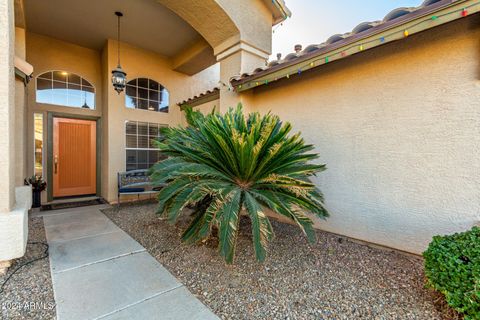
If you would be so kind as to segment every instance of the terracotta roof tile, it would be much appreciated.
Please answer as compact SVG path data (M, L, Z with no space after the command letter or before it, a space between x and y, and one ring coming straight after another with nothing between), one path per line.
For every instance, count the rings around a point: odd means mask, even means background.
M381 20L369 22L369 21L360 23L350 32L342 34L335 34L328 38L324 43L308 45L306 48L299 52L294 52L287 55L282 59L270 61L267 66L263 67L257 68L251 72L235 76L231 78L232 85L236 85L236 82L244 82L261 74L266 74L273 70L281 69L283 66L290 65L303 60L310 58L320 52L326 52L341 46L353 40L357 40L364 37L411 20L422 14L448 5L459 0L425 0L422 4L417 7L412 7L408 8L404 7L397 8L391 11Z
M181 106L188 105L193 106L197 105L200 100L205 100L204 102L212 101L216 99L218 99L219 91L219 87L215 87L212 89L194 96L181 102L177 103L177 105ZM211 98L211 100L210 100L206 98Z

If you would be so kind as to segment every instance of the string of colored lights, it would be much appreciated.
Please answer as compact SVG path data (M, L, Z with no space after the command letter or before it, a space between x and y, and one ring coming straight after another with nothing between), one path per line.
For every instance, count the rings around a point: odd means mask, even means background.
M313 67L326 64L332 61L347 57L349 55L347 52L353 49L357 48L357 51L351 54L364 51L367 45L374 43L385 43L390 38L396 37L390 41L398 40L396 36L401 33L405 39L412 33L409 31L424 23L439 20L444 17L454 14L460 14L462 18L469 15L468 9L469 9L480 4L480 1L474 3L455 10L438 15L433 15L410 26L406 29L389 33L378 38L363 42L359 44L358 43L344 48L339 52L317 58L299 67L296 72L288 72L279 76L278 75L272 78L259 81L255 81L255 86L250 86L253 87L265 84L268 86L269 82L276 81L280 78L285 78L289 79L291 75L296 74L300 75L305 67L309 69ZM242 89L243 85L233 85L233 90ZM229 86L228 91L232 90Z
M283 26L283 22L277 25L273 28L272 33L274 34L277 29L282 26Z

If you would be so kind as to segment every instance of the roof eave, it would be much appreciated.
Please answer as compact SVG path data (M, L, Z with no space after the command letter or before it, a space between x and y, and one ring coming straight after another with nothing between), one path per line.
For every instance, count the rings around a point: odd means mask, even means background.
M333 61L342 59L362 51L374 48L387 43L399 40L406 37L401 30L408 30L408 36L446 23L464 17L460 14L464 8L468 8L469 15L480 12L480 2L476 0L467 0L451 2L451 0L445 0L419 10L410 15L380 25L371 29L366 32L354 35L336 43L310 53L306 53L299 57L292 60L268 68L250 75L244 76L240 79L232 78L230 82L237 92L248 90L301 72L316 68ZM458 11L458 15L454 16L444 16L442 19L432 20L427 25L420 28L412 28L418 21L424 19L428 16L440 16L446 12L456 11ZM387 34L393 30L398 30L400 36L385 38L382 36ZM379 41L371 45L363 45L369 41L384 38L384 41Z
M276 25L284 21L292 15L291 11L289 10L284 1L285 0L264 0L264 1L271 11L272 13L273 18L272 22L272 26Z

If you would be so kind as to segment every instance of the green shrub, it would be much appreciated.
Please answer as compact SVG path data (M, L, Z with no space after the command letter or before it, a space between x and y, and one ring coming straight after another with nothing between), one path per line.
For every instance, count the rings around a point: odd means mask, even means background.
M480 319L480 227L475 227L471 230L466 232L445 236L435 236L427 249L423 254L425 261L425 273L428 280L428 285L432 287L443 294L450 307L465 315L465 319Z
M190 127L166 128L162 131L166 139L156 144L169 158L154 165L151 171L152 182L156 185L166 185L158 194L159 205L158 213L165 215L173 224L186 206L195 206L190 225L183 233L182 240L192 243L208 238L214 227L218 232L220 254L229 263L233 262L239 229L240 216L243 210L252 222L252 237L256 258L260 261L265 260L267 245L274 235L267 213L269 209L295 222L311 241L316 240L312 221L306 213L325 219L329 214L324 207L322 194L310 180L313 175L324 170L326 166L312 163L319 155L310 152L315 148L305 143L299 134L290 134L292 128L290 124L271 114L261 115L257 113L244 114L240 105L237 109L231 109L223 115L213 112L205 116L188 108L185 113Z

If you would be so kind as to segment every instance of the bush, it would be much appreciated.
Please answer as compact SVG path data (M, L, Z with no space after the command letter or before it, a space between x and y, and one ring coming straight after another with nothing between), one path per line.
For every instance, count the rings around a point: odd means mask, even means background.
M325 219L329 214L324 207L322 194L309 179L314 175L326 169L324 165L311 163L319 156L311 152L315 147L305 144L299 133L290 135L292 125L271 114L261 115L257 113L244 114L240 105L237 109L231 109L223 115L213 112L205 116L187 107L186 112L189 128L167 128L163 130L164 140L157 142L158 146L169 158L154 165L151 171L152 182L156 185L166 185L158 194L159 205L158 213L166 216L173 224L186 206L192 206L196 208L191 216L191 225L183 232L182 240L191 243L199 242L209 237L213 229L218 230L219 251L228 264L233 262L239 229L240 216L243 211L252 221L252 238L256 257L260 262L265 259L267 246L274 234L267 213L269 209L289 219L298 225L311 242L316 239L312 221L306 213Z
M428 280L428 285L440 292L444 295L448 305L465 316L465 319L480 319L480 228L475 226L472 230L462 233L458 233L446 236L435 236L427 249L423 254L425 261L425 273Z

